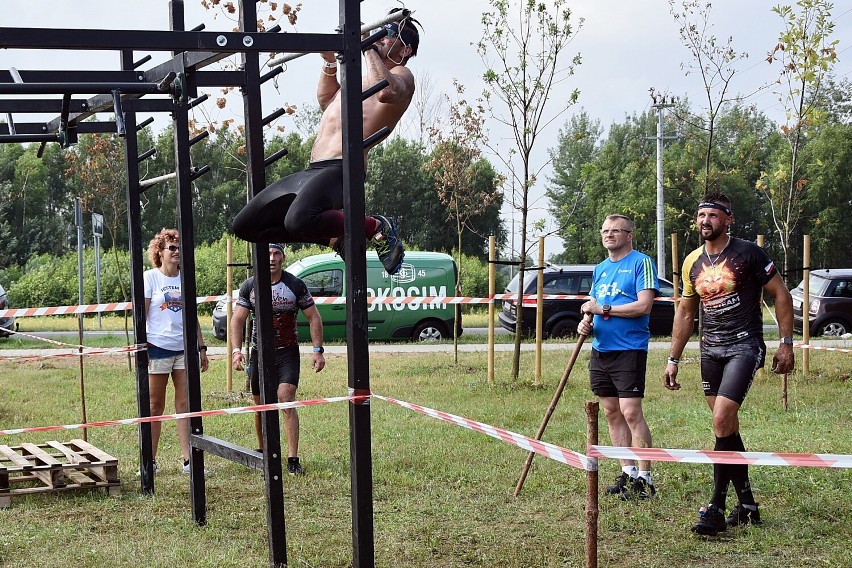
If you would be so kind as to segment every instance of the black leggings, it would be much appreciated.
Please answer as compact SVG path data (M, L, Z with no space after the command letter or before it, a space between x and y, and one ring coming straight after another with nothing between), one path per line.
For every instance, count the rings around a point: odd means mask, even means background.
M238 237L249 242L286 243L299 242L314 243L327 246L330 238L343 237L343 217L340 211L343 207L343 184L342 159L312 162L306 170L292 174L264 188L237 214L232 224L232 231Z

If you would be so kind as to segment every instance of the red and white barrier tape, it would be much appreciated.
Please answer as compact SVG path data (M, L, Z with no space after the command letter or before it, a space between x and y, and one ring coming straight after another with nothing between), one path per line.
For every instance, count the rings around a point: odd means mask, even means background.
M47 307L8 309L0 310L0 317L22 317L85 314L132 310L132 302L110 303ZM505 293L487 297L441 296L407 296L403 297L395 296L368 296L367 303L376 304L489 304L498 300L516 300L518 295ZM341 297L314 297L315 304L330 304L334 305L345 304L347 298ZM590 296L584 295L569 295L547 294L542 296L543 300L586 299ZM197 303L215 302L228 297L222 295L197 297ZM535 305L537 295L529 294L522 297L524 305ZM673 298L657 298L658 301L673 301Z
M827 347L808 344L804 344L800 343L795 346L804 349L818 350L845 353L852 353L852 349L840 348Z
M492 437L507 443L574 467L588 471L597 471L597 461L577 452L506 430L459 416L383 396L373 393L373 397L426 415L438 420L457 425Z
M56 306L52 307L19 308L17 309L11 308L0 310L0 317L26 317L81 314L85 314L131 310L133 307L132 302L116 302L112 303L107 303L84 305ZM220 294L216 296L209 296L197 297L197 303L203 303L217 301L222 297Z
M291 409L344 401L360 401L364 396L343 396L309 400L248 406L213 410L209 410L145 417L141 417L101 421L85 423L0 430L0 435L9 435L25 433L101 427L108 426L129 425L147 422L162 422L197 417L261 412L279 409Z
M830 454L807 454L756 452L716 451L672 449L614 447L607 446L593 445L588 448L589 456L616 459L701 463L720 463L754 465L811 467L852 468L852 455Z
M46 338L28 334L1 327L0 329L11 335L17 335L58 346L77 349L77 352L69 353L53 353L46 355L0 355L0 360L17 360L40 359L55 357L71 357L95 355L134 353L148 348L144 345L134 345L112 348L93 348L82 345L72 344L53 340Z

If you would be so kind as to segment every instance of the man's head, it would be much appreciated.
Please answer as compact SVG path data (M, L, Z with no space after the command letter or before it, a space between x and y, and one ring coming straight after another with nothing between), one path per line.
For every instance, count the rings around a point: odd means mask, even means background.
M726 195L719 192L714 192L706 194L699 204L697 210L696 224L703 238L707 241L713 241L726 234L733 222L734 218L731 208L731 201Z
M269 244L269 255L270 273L275 275L280 273L283 268L283 263L285 259L285 254L283 245L277 243Z
M387 37L380 41L387 45L387 49L386 56L399 65L405 65L410 57L416 56L419 45L419 32L416 26L421 24L413 18L406 16L396 22L391 22L382 27L388 31ZM389 12L391 14L400 10L396 9Z
M607 215L600 232L603 245L608 251L611 257L616 256L621 257L628 253L632 250L632 236L634 229L634 223L629 217L617 214Z

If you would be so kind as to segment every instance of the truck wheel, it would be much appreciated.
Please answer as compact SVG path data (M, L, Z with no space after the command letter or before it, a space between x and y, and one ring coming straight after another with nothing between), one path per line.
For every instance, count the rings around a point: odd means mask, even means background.
M448 335L446 330L441 323L434 321L424 321L417 324L414 329L412 335L412 341L439 341L445 339Z
M553 338L562 338L576 336L577 332L577 327L580 321L570 318L563 318L554 323L551 327L548 337Z

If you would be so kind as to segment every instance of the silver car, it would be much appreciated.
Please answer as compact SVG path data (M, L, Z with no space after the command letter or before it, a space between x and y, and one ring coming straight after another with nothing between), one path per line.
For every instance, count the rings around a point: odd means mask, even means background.
M17 330L14 318L10 317L0 317L0 338L11 336L11 332L6 330ZM1 284L0 286L0 310L7 309L8 305L7 295Z

